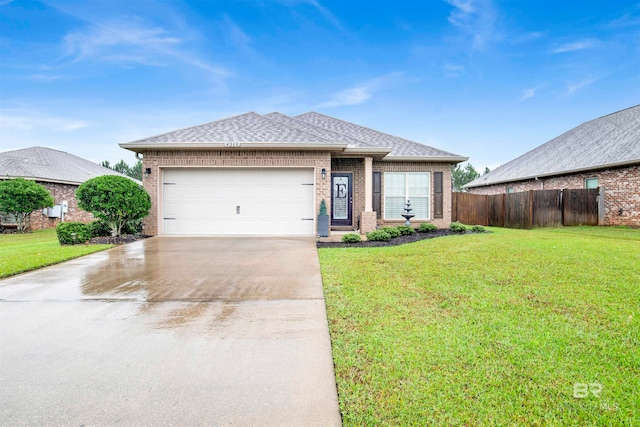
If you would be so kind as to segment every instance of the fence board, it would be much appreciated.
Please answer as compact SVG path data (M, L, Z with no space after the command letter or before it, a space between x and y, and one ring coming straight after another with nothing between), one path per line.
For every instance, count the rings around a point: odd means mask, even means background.
M455 208L452 208L452 220L466 224L479 225L488 225L488 196L484 195L478 195L467 193L456 192L452 198Z
M532 219L530 214L531 210L531 193L528 191L524 192L512 193L506 194L505 201L505 227L510 228L528 229L532 227Z
M562 190L539 190L533 192L533 219L532 223L533 227L552 227L561 226L563 213L562 204Z
M489 195L488 198L488 225L492 226L505 227L505 194Z
M563 215L564 225L568 226L587 225L598 225L598 199L599 189L565 189L563 197L564 208L563 209Z

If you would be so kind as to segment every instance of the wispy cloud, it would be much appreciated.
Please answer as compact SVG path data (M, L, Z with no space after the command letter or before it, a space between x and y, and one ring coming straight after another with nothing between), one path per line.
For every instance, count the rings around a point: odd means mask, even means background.
M0 111L0 133L20 131L43 130L57 132L67 132L85 128L91 126L88 122L81 120L47 115L17 110L9 110L5 109Z
M64 37L64 47L65 55L76 61L94 60L121 63L126 65L139 64L150 66L165 66L176 60L201 69L218 77L226 76L230 74L221 67L213 65L195 55L188 52L182 47L183 41L180 37L172 36L165 28L149 25L138 18L131 18L93 24L83 30L70 33Z
M555 47L549 51L553 54L564 53L593 48L597 45L597 41L594 39L583 39L585 40L580 40L562 44Z
M403 73L395 72L383 76L372 79L349 88L341 90L333 94L329 100L320 104L319 107L332 107L352 105L357 105L367 102L377 92L383 89L403 75Z
M529 89L524 89L522 92L521 100L525 100L534 97L536 93L536 89L534 88L527 88Z
M473 41L472 45L474 49L482 50L486 45L495 35L496 11L490 0L444 0L454 8L448 17L448 21L453 25L459 28L469 35L470 35Z
M443 65L443 70L446 76L450 77L454 77L459 75L464 71L464 67L460 65L452 63L447 63Z
M226 36L229 40L233 46L240 50L250 50L251 38L242 29L235 21L225 14L223 17L223 25L225 29Z
M320 3L318 0L278 0L278 2L286 6L297 5L301 4L305 5L309 5L313 7L330 23L337 29L341 31L345 31L341 23L331 11Z
M568 82L566 87L567 91L566 94L569 95L581 89L594 83L599 79L597 78L590 78L575 82Z
M31 80L43 82L50 82L58 80L62 78L64 76L58 75L37 74L35 74L28 77Z

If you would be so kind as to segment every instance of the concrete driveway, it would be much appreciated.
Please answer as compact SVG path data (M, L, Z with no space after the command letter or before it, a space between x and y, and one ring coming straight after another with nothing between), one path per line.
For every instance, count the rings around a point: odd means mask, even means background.
M261 425L322 426L341 425L318 260L313 238L164 238L156 237L0 281L0 422L4 425Z

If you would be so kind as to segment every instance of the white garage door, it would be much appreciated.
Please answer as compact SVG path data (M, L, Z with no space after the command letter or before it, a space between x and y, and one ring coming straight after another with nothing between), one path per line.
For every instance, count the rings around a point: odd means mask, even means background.
M274 168L252 169L199 169L163 169L163 209L162 216L163 234L172 235L242 234L261 235L315 235L314 206L314 169L292 169Z

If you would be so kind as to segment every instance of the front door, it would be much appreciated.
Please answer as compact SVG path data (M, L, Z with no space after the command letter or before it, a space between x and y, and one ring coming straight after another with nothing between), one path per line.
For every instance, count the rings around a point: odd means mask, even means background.
M332 173L331 178L332 189L331 194L332 201L331 206L331 225L336 226L352 226L352 204L353 200L352 191L352 173Z

